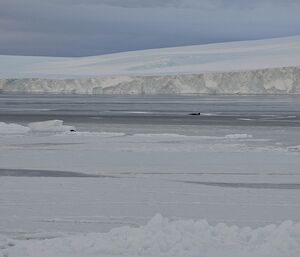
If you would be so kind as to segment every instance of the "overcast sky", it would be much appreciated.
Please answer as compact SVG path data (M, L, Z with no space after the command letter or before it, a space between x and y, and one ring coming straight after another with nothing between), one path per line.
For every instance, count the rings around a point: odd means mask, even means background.
M66 56L80 56L101 54L131 50L218 42L300 35L300 0L0 0L0 54Z

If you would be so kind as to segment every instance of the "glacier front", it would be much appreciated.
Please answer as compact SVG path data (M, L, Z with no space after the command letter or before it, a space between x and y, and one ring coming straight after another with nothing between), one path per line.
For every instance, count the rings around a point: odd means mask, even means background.
M116 76L92 78L56 79L35 78L17 79L4 79L0 80L0 92L7 93L16 93L20 92L25 93L48 93L81 94L122 94L145 95L158 95L167 94L171 95L188 94L300 94L300 67L286 67L284 68L275 68L255 70L230 72L213 72L198 74L161 75L143 76Z
M53 93L99 94L136 94L140 95L171 94L299 94L300 90L299 74L300 60L300 36L262 40L213 44L135 51L96 56L69 58L56 57L0 56L0 92Z

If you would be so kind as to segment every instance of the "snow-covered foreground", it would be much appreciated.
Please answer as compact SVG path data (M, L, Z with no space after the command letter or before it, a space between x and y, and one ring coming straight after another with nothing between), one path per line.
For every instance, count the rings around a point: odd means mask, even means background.
M140 133L140 124L135 128L125 125L102 124L96 131L86 128L96 128L96 124L81 124L79 129L60 120L42 121L43 122L0 123L0 257L46 257L107 256L130 257L135 256L148 257L170 256L174 257L203 256L215 257L224 256L288 256L295 257L300 255L300 172L300 140L298 127L280 126L276 127L220 126L189 126L178 128L181 134L166 131L176 131L167 127L162 130L158 124L158 133L151 132ZM188 136L187 130L197 130L197 134ZM274 120L276 116L263 116Z
M46 57L0 56L0 91L6 92L65 93L88 94L133 94L137 95L184 94L300 94L300 88L300 36L293 37L264 40L192 46L138 51L98 56L75 58L52 58Z
M189 220L168 221L158 214L147 225L137 228L121 227L123 228L114 229L108 233L98 233L68 236L62 236L54 239L22 241L5 239L0 240L1 257L38 257L42 256L47 257L69 256L76 257L86 256L93 257L111 257L115 256L122 257L197 257L201 256L206 257L230 257L234 256L245 257L269 256L276 257L280 257L284 256L295 257L299 256L300 250L300 223L296 224L290 221L287 221L278 226L272 225L256 229L252 229L248 227L240 228L236 226L229 227L224 224L219 224L215 226L211 226L204 220L195 221Z

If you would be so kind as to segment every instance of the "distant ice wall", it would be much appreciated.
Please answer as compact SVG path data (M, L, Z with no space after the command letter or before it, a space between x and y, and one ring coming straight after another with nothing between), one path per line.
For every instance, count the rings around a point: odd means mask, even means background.
M44 93L52 93L95 94L122 94L149 95L168 94L172 95L189 94L300 94L300 67L286 67L284 68L276 68L256 70L231 72L217 72L198 74L161 75L153 76L122 76L93 78L65 79L4 79L0 80L0 92Z

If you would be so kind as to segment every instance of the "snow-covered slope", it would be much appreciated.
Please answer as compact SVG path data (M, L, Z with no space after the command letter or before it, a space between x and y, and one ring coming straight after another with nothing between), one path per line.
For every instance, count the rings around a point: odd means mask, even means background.
M294 37L252 41L237 42L179 47L127 52L121 53L98 56L75 58L24 57L10 56L0 56L0 78L66 78L89 77L107 76L116 75L151 75L179 73L201 73L206 72L247 70L293 66L300 66L300 36Z
M98 56L73 58L28 57L6 56L0 56L0 90L7 92L13 91L65 93L109 93L148 94L219 93L300 93L300 82L300 36L295 37L252 41L238 42L180 47L128 52Z

